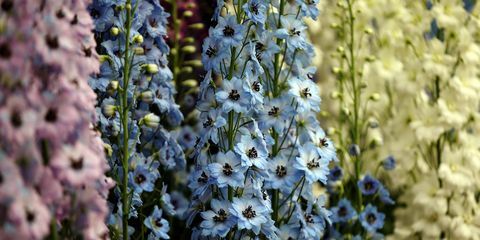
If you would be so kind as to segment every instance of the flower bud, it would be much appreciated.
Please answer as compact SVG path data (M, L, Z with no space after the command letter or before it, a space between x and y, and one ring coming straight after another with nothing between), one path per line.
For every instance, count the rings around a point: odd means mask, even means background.
M361 152L360 147L356 144L351 144L348 149L348 152L350 156L359 156Z
M110 60L110 56L106 55L99 55L99 59L100 63L104 63L105 61L109 61Z
M342 72L342 69L338 67L334 67L332 70L332 71L334 74L338 74Z
M368 98L373 101L378 101L380 98L380 94L378 93L374 93Z
M133 39L134 42L139 44L143 43L143 39L144 40L142 35L138 34L134 36Z
M182 47L181 51L188 54L191 54L196 52L196 47L192 45L189 45Z
M159 69L157 65L155 64L147 64L143 65L144 68L147 73L151 74L155 74L159 72Z
M204 28L204 24L202 23L197 23L189 25L190 30L191 29L200 30Z
M111 81L110 81L109 85L107 87L107 93L110 95L114 95L114 94L117 90L119 86L119 82L115 80Z
M102 106L102 112L105 116L109 118L110 117L114 116L115 113L117 108L115 105L106 104Z
M111 157L113 153L113 149L111 145L106 143L103 143L104 150L105 154L109 157Z
M333 99L337 99L341 97L341 94L337 91L333 91L330 95L331 98Z
M184 63L185 65L189 65L193 67L201 67L202 65L202 64L201 60L188 60L190 61L185 61Z
M186 87L193 88L198 86L198 84L197 80L193 79L189 79L184 81L183 80L182 85Z
M134 53L137 55L144 55L144 49L141 47L135 47L134 49Z
M152 91L148 90L143 92L142 92L139 97L142 101L148 103L152 103L154 99L154 93Z
M372 62L376 60L376 57L374 56L369 56L365 57L365 60L368 62Z
M117 36L118 35L120 31L119 28L115 27L112 27L110 30L110 32L113 36Z
M145 115L142 120L145 125L152 128L157 128L159 126L160 122L160 117L152 113L148 113L150 114Z
M364 32L369 35L373 33L373 31L370 27L366 27L368 28L365 28Z
M330 135L330 136L335 134L336 133L336 129L333 127L329 127L327 130L327 134Z
M125 8L130 11L132 8L131 4L127 4L126 3Z
M193 12L189 10L188 10L184 12L183 15L184 17L189 18L187 17L192 17L193 16Z
M186 43L194 43L195 41L196 40L192 37L185 37L183 41Z
M189 66L184 66L186 67L182 67L181 70L182 73L192 73L193 72L193 68Z

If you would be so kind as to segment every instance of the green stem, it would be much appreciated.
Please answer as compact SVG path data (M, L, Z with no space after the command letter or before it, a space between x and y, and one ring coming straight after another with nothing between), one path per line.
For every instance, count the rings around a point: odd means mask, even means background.
M128 123L128 115L129 111L128 104L128 90L130 70L129 52L130 44L130 33L132 17L131 0L127 0L126 5L126 12L127 10L126 19L126 35L124 59L124 68L123 91L121 95L122 109L123 140L123 157L122 161L123 175L123 180L121 192L122 202L122 235L124 240L128 240L128 226L129 204L128 194L127 190L128 180L128 171L129 149L128 142L129 138Z

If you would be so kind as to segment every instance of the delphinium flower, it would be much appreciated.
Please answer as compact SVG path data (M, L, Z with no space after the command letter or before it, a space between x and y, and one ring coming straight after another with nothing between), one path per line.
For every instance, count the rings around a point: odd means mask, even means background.
M327 183L330 163L335 159L335 147L325 134L316 118L320 105L319 89L312 80L314 70L311 66L311 59L314 55L313 48L305 36L305 18L316 18L316 11L309 9L303 1L275 1L239 0L229 4L219 1L213 18L215 22L203 44L202 62L207 73L200 87L198 109L200 113L200 132L193 155L197 163L190 176L189 185L193 194L187 214L193 237L197 239L207 239L221 237L240 239L247 236L271 239L287 236L300 239L318 239L322 237L329 221L330 212L325 209L323 196L312 194L313 186Z
M369 5L364 1L356 1L347 0L338 2L328 1L319 3L326 15L319 17L323 24L332 26L318 29L320 36L316 35L311 39L318 39L324 52L322 65L331 69L320 73L320 78L330 80L334 85L335 91L327 92L331 97L332 101L328 105L332 114L322 114L333 127L328 130L339 150L338 161L331 165L331 172L327 188L330 195L330 200L329 204L333 213L332 225L329 229L328 239L349 238L355 237L362 238L376 238L389 233L393 230L384 228L384 221L393 215L391 207L395 202L386 186L382 183L384 179L388 179L388 173L395 172L394 165L391 160L395 156L382 147L383 142L383 123L377 118L387 111L389 106L385 104L382 97L386 96L382 88L369 82L374 79L365 76L369 71L371 62L375 59L375 54L374 33L375 22L374 15L369 15ZM324 147L323 154L333 153L335 149L329 148L330 142L322 141L316 144ZM378 218L372 224L363 218L370 212L378 213ZM387 165L383 160L392 155ZM327 37L337 37L333 41ZM390 139L394 145L396 139ZM321 82L328 86L329 82Z
M174 100L175 90L172 71L168 67L168 58L169 48L165 41L167 33L167 19L169 15L156 0L118 1L95 0L88 8L96 23L95 34L101 61L100 73L91 77L90 84L98 94L98 106L97 111L100 117L98 125L108 149L108 158L111 169L109 175L116 180L118 186L110 195L110 216L108 221L113 237L127 239L132 238L167 239L172 231L174 219L182 218L185 207L177 204L184 202L182 184L185 180L179 175L186 166L183 150L179 144L193 145L187 136L182 142L169 131L182 122L183 116Z
M400 153L396 157L399 177L395 182L404 192L397 202L405 206L396 210L395 238L406 239L417 237L424 239L477 239L480 234L478 220L480 215L478 211L479 199L475 196L479 189L478 170L478 107L478 61L480 54L478 42L474 40L478 34L478 24L472 24L471 20L477 21L478 4L473 4L469 1L430 1L427 5L422 2L401 5L395 9L399 12L408 12L411 17L406 18L397 13L394 18L386 18L385 24L392 24L398 31L410 33L406 35L391 35L386 32L380 32L382 39L388 39L388 45L404 54L395 55L396 60L402 63L401 73L392 80L388 79L392 90L392 104L403 111L394 112L394 120L390 123L392 127L391 138L399 138L399 134L408 135L408 141L390 147ZM374 71L391 73L380 65ZM395 83L399 79L407 79L406 84ZM398 44L399 41L409 44Z
M94 27L86 8L89 1L67 1L5 0L0 3L0 213L0 239L78 239L103 239L108 237L108 230L105 221L108 213L107 198L109 188L113 186L112 180L103 174L109 168L104 155L102 142L92 126L96 120L95 107L95 93L89 88L87 80L89 75L98 70L99 64L91 31Z

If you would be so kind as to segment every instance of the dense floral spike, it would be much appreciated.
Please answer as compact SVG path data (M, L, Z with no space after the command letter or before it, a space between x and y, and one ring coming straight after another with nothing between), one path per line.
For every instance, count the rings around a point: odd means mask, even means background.
M243 236L257 236L270 239L284 238L317 239L322 237L331 213L325 209L322 196L312 194L313 186L326 183L329 175L329 163L335 159L335 148L323 131L315 117L320 105L319 91L312 79L315 70L310 63L314 54L312 46L305 37L304 18L316 18L316 6L302 1L274 1L240 0L229 4L219 1L213 19L217 20L203 46L203 63L207 73L202 83L198 107L202 130L196 144L196 166L190 177L189 185L193 193L188 215L193 234L196 238L226 237L239 239Z
M92 33L93 23L86 9L88 1L30 0L5 0L1 2L0 15L0 188L0 239L43 239L47 236L64 238L102 239L108 237L108 230L104 222L108 212L106 199L109 188L113 186L111 179L103 176L108 167L104 157L103 146L98 134L92 128L92 123L96 121L95 108L95 95L87 84L88 75L97 70L99 65Z
M391 106L384 104L383 97L382 89L375 84L369 84L378 78L370 76L371 62L375 60L373 41L376 37L373 33L375 25L372 21L375 14L366 16L369 6L365 5L365 1L334 1L319 3L326 13L319 18L322 23L332 27L319 29L319 36L315 35L314 39L325 38L329 36L337 36L336 41L326 40L317 43L328 53L323 55L325 61L322 65L332 69L328 73L323 72L324 79L328 79L336 90L329 93L334 100L329 105L331 114L324 114L335 128L329 129L340 150L339 158L340 162L332 167L328 188L333 215L332 220L333 224L329 232L329 238L335 239L343 237L382 238L384 234L390 233L393 229L383 229L385 218L391 217L392 213L389 209L396 202L391 198L389 190L381 183L395 169L395 159L382 144L390 144L382 140L386 119L378 119L384 113L391 111ZM392 144L398 144L398 138L390 139ZM328 142L323 141L321 145L329 146Z
M168 66L167 56L169 52L169 48L164 39L167 34L166 26L169 15L157 0L119 1L95 0L88 8L96 23L95 36L100 46L98 50L103 60L99 74L91 78L90 84L99 95L97 111L100 117L98 125L102 133L102 137L110 150L108 158L112 170L110 174L117 181L118 186L110 197L111 206L109 223L116 237L130 238L145 237L166 239L171 225L164 219L168 216L182 217L184 209L179 204L185 201L182 194L170 190L181 190L180 183L185 180L175 178L171 171L177 171L185 168L186 164L183 152L174 135L168 131L182 122L183 116L174 100L175 89L172 83L172 73Z

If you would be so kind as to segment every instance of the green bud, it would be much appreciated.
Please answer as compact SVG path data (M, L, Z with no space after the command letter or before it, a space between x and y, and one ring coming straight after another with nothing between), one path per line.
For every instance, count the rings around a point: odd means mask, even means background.
M189 65L193 67L201 67L202 65L202 64L201 60L188 60L190 61L185 61L184 63L185 65Z
M188 10L184 12L183 15L184 17L189 18L187 17L192 17L193 16L193 12L189 10Z
M120 31L119 28L115 27L112 27L110 30L110 32L113 36L117 36L118 35Z
M138 34L134 36L133 39L134 42L139 44L143 43L143 39L144 40L142 35Z
M181 51L185 53L191 54L196 52L196 47L192 45L190 45L182 47Z
M154 99L154 93L152 91L148 90L143 92L142 92L139 97L142 101L148 103L152 103Z
M202 23L197 23L189 25L189 28L197 30L200 30L204 28L204 24Z
M142 118L142 122L147 126L153 128L157 128L159 126L160 122L160 117L152 113L149 113Z
M144 68L147 73L151 74L155 74L159 72L158 66L155 64L146 64L142 66L144 67Z
M117 108L115 105L111 105L107 104L102 106L102 110L103 114L107 117L111 117L114 116L115 112L116 112Z
M186 43L194 43L195 41L196 40L192 37L186 37L182 40Z
M134 53L137 55L144 55L144 49L141 47L137 47L135 48L134 49Z
M104 63L106 61L110 61L111 57L110 59L110 56L106 55L99 55L99 59L100 63Z
M197 80L193 79L189 79L182 82L182 84L183 86L193 88L198 86L198 84Z
M181 72L184 73L191 73L193 72L193 68L189 66L185 66L181 68Z

